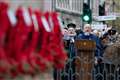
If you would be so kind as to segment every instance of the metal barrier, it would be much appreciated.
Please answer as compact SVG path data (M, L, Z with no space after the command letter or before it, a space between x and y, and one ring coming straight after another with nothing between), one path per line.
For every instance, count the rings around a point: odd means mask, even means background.
M68 54L69 58L63 70L56 71L55 77L56 76L55 80L120 80L120 66L119 64L115 65L116 64L101 62L103 63L94 64L95 62L94 54L95 46L95 42L88 40L78 40L80 41L76 41L74 45L74 43L70 43L68 48Z

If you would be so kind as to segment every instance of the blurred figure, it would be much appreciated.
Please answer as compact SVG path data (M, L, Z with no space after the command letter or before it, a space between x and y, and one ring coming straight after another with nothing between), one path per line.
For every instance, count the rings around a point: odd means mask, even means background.
M117 39L117 31L114 29L110 29L112 30L108 30L108 36L110 43L115 43Z
M69 40L68 32L68 28L64 28L63 31L63 39L65 40Z
M74 43L74 41L76 34L76 30L75 32L76 25L73 23L71 23L67 25L67 28L64 28L63 31L63 39L65 43L65 47L68 49L70 46L70 44Z
M118 35L119 35L117 31L115 29L111 29L109 30L102 36L107 38L107 44L108 46L113 44L117 41L119 40Z
M82 33L84 32L79 28L77 29L76 30L76 36L77 36Z
M67 38L66 36L68 43L68 56L70 60L69 62L69 59L66 65L65 70L65 72L70 76L66 76L62 77L62 80L74 80L76 79L72 78L72 76L75 72L75 68L73 60L73 58L76 54L75 53L74 41L76 36L76 32L75 27L76 29L76 24L72 23L71 23L67 25L67 29L68 27L67 32ZM71 71L72 69L72 73ZM65 36L65 35L64 34L64 36Z
M101 37L103 37L103 36L106 32L105 28L104 30L103 28L101 32Z
M84 26L83 33L78 35L77 38L78 39L84 39L91 40L95 41L96 45L95 56L95 69L93 70L94 74L93 75L95 79L96 80L102 80L102 77L98 75L97 77L96 74L101 73L102 75L103 70L103 66L102 62L103 56L103 46L102 46L100 38L92 33L92 29L90 24L85 24ZM98 35L98 34L97 33L97 35Z
M103 47L101 43L101 41L96 35L92 34L92 29L90 24L85 24L84 26L83 33L78 35L77 38L78 39L83 39L92 40L96 42L96 47L95 56L97 60L98 58L98 60L102 57L103 53L103 48L102 50Z
M101 37L101 33L97 30L95 30L94 29L93 34L99 37L100 38Z
M67 25L68 29L69 42L69 56L68 54L69 58L73 58L75 55L74 43L76 35L76 30L75 32L76 24L72 23L71 23Z
M75 31L76 25L73 23L71 23L67 25L67 28L64 28L63 31L63 38L64 40L68 40L73 43L74 43L74 39L76 35L76 29Z
M68 29L68 34L70 42L74 43L74 39L76 35L76 30L75 32L76 25L73 23L71 23L67 25Z

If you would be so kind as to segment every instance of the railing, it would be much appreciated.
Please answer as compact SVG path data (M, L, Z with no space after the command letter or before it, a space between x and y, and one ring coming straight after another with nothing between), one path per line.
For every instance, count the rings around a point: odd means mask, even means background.
M85 41L81 41L83 42L75 43L78 45L75 47L79 49L72 50L74 49L73 44L69 44L69 48L67 45L68 51L68 55L69 59L67 61L65 66L63 70L60 70L56 71L55 69L54 77L55 75L54 79L57 80L120 80L120 64L119 59L120 59L118 54L120 53L113 53L118 55L115 55L109 53L110 52L116 52L114 51L108 50L110 51L107 54L105 52L104 56L103 61L99 60L97 65L95 62L95 59L93 53L92 53L95 48L94 49L94 44L92 44L92 43L88 41L87 42ZM105 58L105 53L106 55L107 56L111 56L114 58L112 59L111 57L110 62L105 60L108 58L106 57ZM113 61L117 61L118 62L117 64ZM77 52L77 53L74 52L78 51ZM114 63L109 63L112 62Z

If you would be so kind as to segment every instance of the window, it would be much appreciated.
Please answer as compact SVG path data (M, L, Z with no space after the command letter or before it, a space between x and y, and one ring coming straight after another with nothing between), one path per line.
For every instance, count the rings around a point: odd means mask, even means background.
M83 0L55 0L55 5L56 3L55 8L59 10L68 12L73 13L82 14L83 2Z

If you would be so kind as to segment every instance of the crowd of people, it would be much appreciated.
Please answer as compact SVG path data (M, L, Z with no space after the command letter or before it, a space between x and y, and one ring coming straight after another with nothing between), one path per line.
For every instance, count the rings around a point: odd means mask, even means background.
M111 27L109 27L105 29L101 30L103 31L92 29L92 26L89 24L85 24L82 31L81 29L77 30L76 29L76 24L72 23L71 23L67 25L68 26L64 28L63 31L63 38L66 42L67 40L67 46L65 47L68 47L70 43L75 43L73 42L77 39L83 39L92 40L96 42L96 49L95 56L100 58L101 57L103 56L104 51L106 48L107 47L115 43L116 42L120 41L119 40L120 35L119 34L117 30Z
M95 41L96 45L95 54L95 61L94 61L96 71L99 67L100 70L99 70L101 74L101 71L103 71L103 63L108 66L107 68L109 68L108 64L109 64L110 61L108 60L109 61L105 60L107 61L103 60L106 58L107 60L106 54L107 56L110 55L108 56L112 55L112 56L116 54L113 52L114 53L110 53L112 52L109 47L113 46L115 44L117 44L117 46L120 40L119 38L120 38L119 32L115 29L111 27L107 27L106 29L100 30L92 29L92 26L89 24L85 24L83 28L83 31L82 29L76 30L76 24L72 23L71 23L67 25L68 26L64 28L63 31L63 38L65 42L65 47L67 51L68 49L68 55L69 59L73 59L73 57L75 57L77 53L75 52L75 48L74 44L75 40L80 40L82 39L91 40ZM72 67L74 73L74 65L70 66ZM95 80L103 80L99 77L99 78ZM114 50L112 51L115 51L115 47L113 48ZM115 52L118 53L119 55L119 52ZM98 70L97 73L99 73Z

